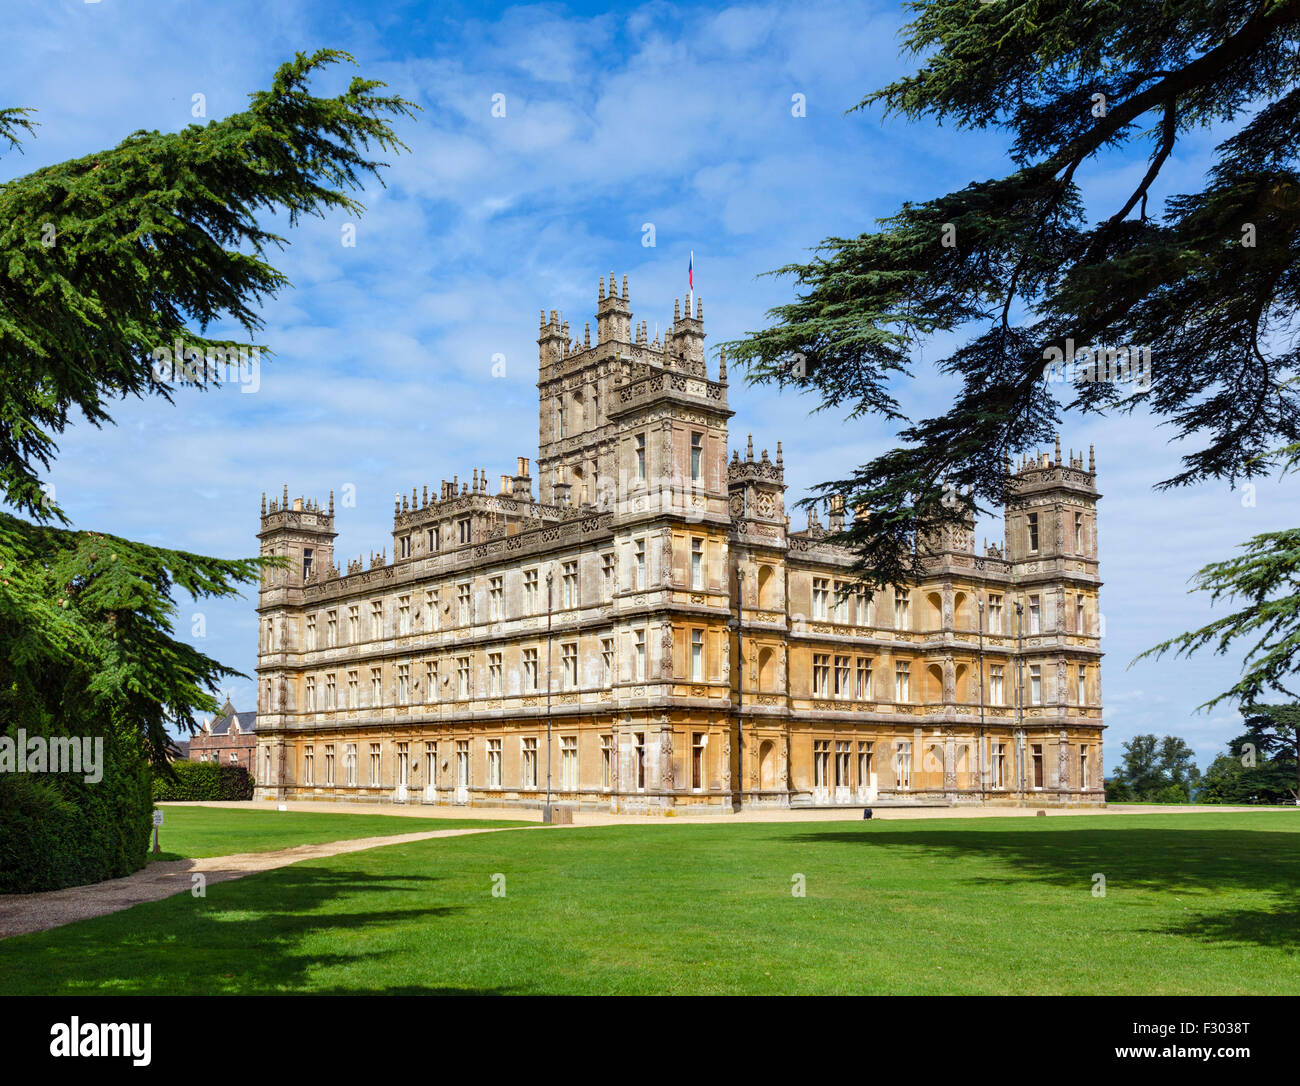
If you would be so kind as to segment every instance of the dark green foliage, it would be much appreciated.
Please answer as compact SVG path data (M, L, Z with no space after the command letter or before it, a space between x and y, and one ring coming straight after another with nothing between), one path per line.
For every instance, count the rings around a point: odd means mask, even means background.
M354 77L344 94L322 99L307 91L316 70L351 57L324 49L279 67L270 89L252 95L247 111L176 133L138 132L111 148L0 185L0 501L31 520L0 510L0 726L21 726L31 735L95 734L111 725L132 785L99 788L79 799L62 780L48 787L6 782L0 801L9 812L0 849L24 886L99 877L143 864L149 805L148 763L163 767L174 750L167 728L194 729L197 714L214 712L220 680L237 674L174 636L175 590L195 598L237 595L272 559L217 559L51 524L68 519L42 492L39 475L57 452L56 439L78 414L97 426L111 422L111 402L126 396L172 398L176 383L218 384L222 367L167 374L155 371L153 351L177 340L204 354L249 345L205 335L210 325L229 321L251 336L262 326L256 307L288 282L264 257L287 241L260 226L259 217L286 211L291 225L303 214L364 210L350 194L385 165L366 152L401 148L388 120L415 108L403 99L378 93L383 84ZM13 145L33 125L26 110L0 108L0 146ZM65 851L52 845L74 819L64 801L77 803L80 819ZM78 842L93 831L103 846L101 862L90 862ZM101 807L130 825L113 830Z
M172 774L156 770L153 777L153 802L172 801L203 801L248 800L253 798L254 780L243 766L223 765L216 763L176 762L171 765Z
M1293 335L1300 280L1300 0L916 0L904 41L909 52L924 58L918 72L869 94L859 105L966 129L1000 129L1009 136L1009 173L903 207L868 234L825 239L811 260L778 269L794 280L794 300L771 311L772 325L726 347L756 381L813 392L819 407L899 424L899 446L817 489L866 510L837 540L858 551L858 571L871 586L900 585L921 575L918 544L930 531L1010 501L1006 461L1050 441L1064 411L1149 411L1184 448L1182 466L1162 487L1271 473L1300 435L1300 341ZM1045 380L1045 363L1071 339L1076 347L1151 348L1151 387L1099 380L1060 384ZM936 333L951 334L960 345L934 365L960 383L949 411L928 419L904 418L894 386L909 377L915 347ZM1184 134L1215 125L1226 132L1201 191L1175 195L1148 213L1148 194ZM1098 156L1135 146L1149 148L1149 167L1131 191L1085 213L1076 181L1111 165ZM1250 696L1300 659L1291 640L1273 663L1232 694ZM1300 627L1300 602L1292 595L1284 615L1289 628ZM1293 541L1260 536L1258 547L1295 550ZM1277 567L1261 590L1287 593Z
M1107 802L1188 803L1201 775L1190 748L1181 738L1169 736L1159 739L1153 734L1135 736L1123 746L1122 764L1105 784Z
M0 892L28 892L74 886L126 875L146 865L149 840L149 813L152 809L148 766L135 733L108 728L99 733L104 736L104 763L102 780L87 783L82 776L67 774L0 774Z
M1300 704L1285 705L1251 706L1245 713L1246 732L1230 741L1227 753L1219 756L1206 772L1198 799L1204 802L1232 804L1262 803L1269 804L1290 804L1300 797Z

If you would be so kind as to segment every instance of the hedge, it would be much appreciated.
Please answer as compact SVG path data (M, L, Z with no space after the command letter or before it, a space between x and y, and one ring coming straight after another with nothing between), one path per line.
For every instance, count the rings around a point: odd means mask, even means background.
M147 763L136 735L104 733L103 779L89 784L80 775L59 773L0 773L0 892L32 892L86 884L127 875L144 867L148 857L152 804Z
M171 776L162 770L155 771L153 779L153 801L189 801L248 800L253 798L254 782L248 771L244 767L214 763L176 762L170 766Z

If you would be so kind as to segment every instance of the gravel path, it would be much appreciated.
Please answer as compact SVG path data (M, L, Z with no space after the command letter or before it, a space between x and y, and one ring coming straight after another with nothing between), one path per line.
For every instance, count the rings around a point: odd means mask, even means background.
M38 893L0 895L0 938L50 929L80 920L124 910L137 904L159 900L192 889L192 874L202 873L208 885L309 860L360 851L376 847L446 837L502 831L510 827L429 831L304 845L274 851L156 862L129 876L88 885Z

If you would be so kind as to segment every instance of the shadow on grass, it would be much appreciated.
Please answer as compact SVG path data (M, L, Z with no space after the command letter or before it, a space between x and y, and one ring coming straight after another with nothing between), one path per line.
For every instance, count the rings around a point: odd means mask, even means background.
M426 925L459 911L451 907L428 904L438 877L427 875L390 875L300 864L210 886L202 899L184 894L45 932L0 940L0 994L259 994L282 993L345 994L506 994L506 989L485 990L364 983L353 986L317 986L312 979L323 969L367 964L367 973L383 976L389 952L362 951L353 935L390 927ZM337 949L326 952L303 949L327 931ZM353 907L349 912L332 908L342 900Z
M1146 828L1071 829L1063 832L1044 832L1045 828L952 831L919 829L894 830L883 822L877 829L810 831L783 838L794 843L855 845L867 850L914 850L955 859L974 856L1006 863L1014 871L1009 877L1071 888L1090 886L1095 873L1104 874L1109 895L1135 888L1146 892L1187 894L1194 912L1187 919L1159 930L1205 941L1300 949L1300 913L1293 901L1300 881L1300 834L1274 831L1181 828L1166 830ZM1217 907L1215 897L1251 893L1259 895L1259 908ZM969 884L1004 884L1008 880L961 874L954 876Z

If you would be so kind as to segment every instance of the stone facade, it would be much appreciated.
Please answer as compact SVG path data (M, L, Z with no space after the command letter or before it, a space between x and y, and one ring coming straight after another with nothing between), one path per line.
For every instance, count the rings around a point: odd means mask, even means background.
M786 514L782 453L729 452L726 358L712 376L705 359L702 305L689 299L661 340L631 318L626 277L619 292L612 276L600 285L594 343L589 324L579 340L554 310L540 323L538 496L526 457L492 491L486 471L397 497L391 552L334 566L334 501L262 501L261 554L285 556L288 567L268 571L259 594L258 797L539 806L547 793L548 750L553 802L624 812L847 804L1093 804L1103 803L1096 491L1093 457L1045 453L1013 469L1024 500L1005 513L1006 544L976 553L972 530L951 530L928 547L925 579L904 593L858 591L849 551L826 542L847 516L841 501L793 532Z

